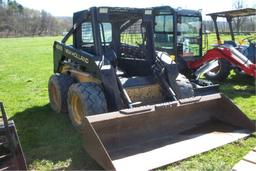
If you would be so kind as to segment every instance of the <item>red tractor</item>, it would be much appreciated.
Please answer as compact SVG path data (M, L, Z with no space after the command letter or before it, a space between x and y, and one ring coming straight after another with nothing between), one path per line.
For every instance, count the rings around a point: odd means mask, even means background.
M256 15L256 9L249 8L208 14L214 21L218 44L214 45L214 49L208 50L203 56L203 47L202 16L200 11L180 9L174 9L170 7L155 7L154 16L155 14L155 43L160 51L164 51L176 58L176 61L179 65L180 72L197 80L201 75L205 75L209 79L213 81L222 81L228 76L231 69L243 72L248 75L252 76L256 79L256 49L255 36L248 37L243 40L248 40L249 45L237 45L235 42L235 38L232 26L232 20L236 17L242 17ZM229 25L232 41L226 41L222 44L220 39L220 35L217 23L217 17L225 17ZM159 32L159 29L162 24L165 28L164 32Z

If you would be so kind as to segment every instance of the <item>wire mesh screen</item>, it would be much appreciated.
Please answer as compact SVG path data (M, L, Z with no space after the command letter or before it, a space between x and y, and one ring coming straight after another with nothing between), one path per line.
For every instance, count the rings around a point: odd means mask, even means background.
M129 45L137 46L143 44L143 36L144 28L142 26L142 19L140 19L138 20L132 24L121 33L121 43ZM120 27L126 27L126 25L129 25L130 21L129 21L125 23Z

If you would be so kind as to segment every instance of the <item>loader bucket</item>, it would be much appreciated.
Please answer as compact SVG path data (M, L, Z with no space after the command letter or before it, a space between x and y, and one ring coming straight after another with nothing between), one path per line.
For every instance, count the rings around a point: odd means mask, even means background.
M221 94L210 95L155 105L135 108L122 110L117 112L107 113L99 115L89 116L85 118L85 125L82 131L84 142L84 148L104 169L111 170L148 170L160 167L189 157L212 149L248 136L255 131L255 124L246 117L228 98Z

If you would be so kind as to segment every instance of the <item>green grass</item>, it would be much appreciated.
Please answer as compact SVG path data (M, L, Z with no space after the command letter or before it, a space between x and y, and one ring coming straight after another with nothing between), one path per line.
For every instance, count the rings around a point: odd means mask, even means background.
M48 79L52 72L52 44L54 40L60 40L62 37L42 37L40 38L22 38L0 39L0 101L4 101L9 118L14 120L16 125L23 149L30 169L42 170L63 169L102 169L88 155L83 149L81 138L71 124L67 115L63 114L58 114L52 111L49 106L47 88ZM246 139L188 159L181 162L170 165L164 168L172 170L228 170L248 152L252 147L256 146L256 137L251 137ZM237 104L251 119L256 119L256 101L255 88L253 84L254 80L244 76L236 76L233 72L228 79L221 85L221 90Z
M210 49L212 48L212 45L217 44L217 41L216 34L208 34L208 42L209 40L208 45L208 49ZM255 34L252 34L248 35L235 35L235 40L238 45L239 45L240 42L244 39L249 37L253 37L251 36L255 37ZM220 34L220 38L222 43L224 43L224 41L231 40L231 36L227 34ZM250 43L246 40L245 39L244 44L248 44L247 45ZM207 46L206 45L203 40L203 47ZM207 38L207 36L206 38L204 34L203 39ZM207 48L204 48L204 52L205 50L206 52Z
M52 45L54 40L60 40L60 37L45 37L43 38L22 38L0 39L0 55L1 59L0 66L0 101L4 102L9 118L14 120L16 125L21 142L29 165L29 169L43 170L48 169L59 169L63 168L74 169L78 169L91 168L96 169L100 167L83 151L80 135L73 128L70 123L67 115L54 113L50 108L48 100L48 93L47 86L49 77L52 73Z

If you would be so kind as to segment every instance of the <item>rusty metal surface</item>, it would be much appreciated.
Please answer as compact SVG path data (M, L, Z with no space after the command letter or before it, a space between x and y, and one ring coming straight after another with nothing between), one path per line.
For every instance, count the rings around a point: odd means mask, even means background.
M243 170L250 171L255 171L256 169L256 148L250 152L245 156L244 156L242 160L237 163L232 169L232 171L245 171Z
M164 97L161 91L163 91L162 90L159 84L152 84L150 85L137 86L131 87L127 87L126 90L128 94L131 99L131 101L136 102L140 102L143 104L149 104L160 103L164 101Z
M3 125L2 127L0 126L0 169L7 170L26 170L27 168L25 159L20 143L19 139L17 135L16 129L14 123L15 122L9 122L9 127L11 134L12 139L14 146L11 146L10 142L8 142L8 138L6 136L5 131Z
M215 94L187 100L160 104L123 110L122 111L90 116L85 118L86 122L83 132L85 150L105 169L118 170L148 170L163 166L215 148L245 137L255 130L255 124L251 121L227 98L223 95L219 94Z
M25 159L20 143L17 133L15 125L13 121L8 121L7 119L7 115L5 112L2 102L0 102L1 115L0 116L0 170L27 170L26 162Z

